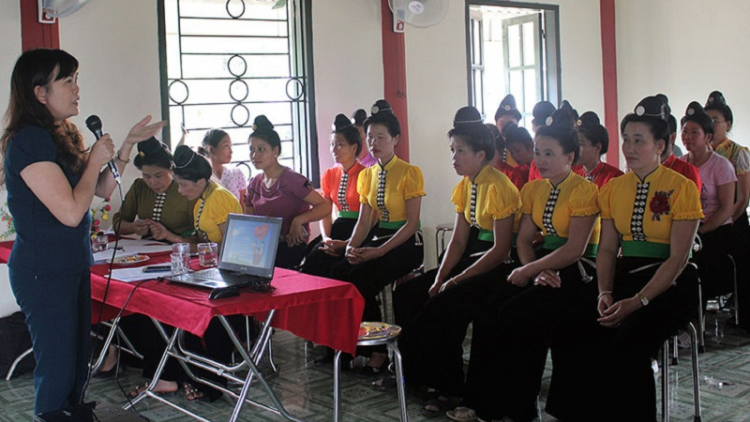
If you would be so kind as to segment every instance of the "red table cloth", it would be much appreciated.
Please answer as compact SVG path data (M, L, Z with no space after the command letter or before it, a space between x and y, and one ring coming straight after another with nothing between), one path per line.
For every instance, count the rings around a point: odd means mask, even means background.
M271 326L289 331L300 337L331 348L354 354L356 347L358 331L364 306L364 300L352 284L309 275L290 270L276 268L272 284L276 289L265 294L243 289L240 296L212 301L208 299L209 290L162 281L147 281L137 288L126 307L126 313L141 313L167 324L201 336L214 316L240 314L249 315L263 321L269 311L276 310ZM121 309L138 282L127 283L112 279L109 286L104 314L106 319L113 317L113 310ZM104 295L109 264L94 265L91 270L91 283L94 314L98 315ZM13 242L0 242L0 259L7 263ZM170 259L165 253L151 258L146 264L165 263ZM197 260L192 260L191 267L197 267Z

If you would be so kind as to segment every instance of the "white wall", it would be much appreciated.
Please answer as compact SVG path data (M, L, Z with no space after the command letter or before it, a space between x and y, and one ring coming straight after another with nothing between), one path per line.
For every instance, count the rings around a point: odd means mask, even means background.
M80 113L73 121L84 134L87 144L94 143L93 135L86 129L84 121L90 114L96 114L102 119L104 131L111 134L117 146L121 145L130 128L146 115L152 115L155 122L161 119L160 73L159 69L157 11L156 2L108 0L97 0L88 3L76 13L60 20L60 46L80 60L79 83L81 90ZM123 194L139 173L131 164L124 175ZM113 192L112 198L113 208L119 209L119 195Z
M422 203L422 225L427 247L425 256L427 269L435 266L435 227L442 223L452 223L455 214L450 203L451 190L460 180L451 167L447 136L456 110L468 104L468 96L466 61L465 9L462 2L451 1L448 16L438 25L424 29L406 27L407 94L409 109L409 136L411 161L423 170L427 194ZM603 99L601 50L598 0L558 0L545 3L560 5L560 30L563 98L568 99L579 112L591 110L603 115ZM488 110L494 110L495 105L488 105Z
M619 107L620 117L631 111L643 97L661 92L669 97L673 113L678 120L682 117L689 102L694 100L704 104L710 92L717 89L723 92L734 114L735 122L731 139L750 147L750 104L746 101L750 94L750 86L747 82L747 70L750 65L745 49L750 39L750 28L747 24L747 18L750 14L750 2L727 0L704 1L700 0L620 0L616 2Z
M314 74L315 82L316 119L318 131L318 145L321 173L334 164L329 149L332 122L337 114L343 113L349 116L359 107L368 111L373 103L384 96L380 2L372 0L325 0L327 1L312 1Z
M10 80L14 63L21 52L21 34L20 3L17 1L2 1L0 4L0 41L0 57L3 57L3 63L0 67L0 116L4 116L8 104ZM4 204L6 200L7 193L4 187L0 189L0 207ZM8 227L0 226L0 233L5 233Z

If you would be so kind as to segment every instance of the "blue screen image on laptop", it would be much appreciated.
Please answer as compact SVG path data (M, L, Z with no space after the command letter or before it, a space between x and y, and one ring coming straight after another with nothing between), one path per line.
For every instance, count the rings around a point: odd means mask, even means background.
M228 224L224 239L221 259L224 265L273 269L275 260L275 246L278 241L279 231L279 224L264 218L257 218L253 219L246 217L244 218L236 218Z

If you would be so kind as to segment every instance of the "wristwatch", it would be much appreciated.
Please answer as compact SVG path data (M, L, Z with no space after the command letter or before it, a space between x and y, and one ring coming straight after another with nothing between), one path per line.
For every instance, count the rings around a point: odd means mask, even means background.
M644 307L648 305L649 304L649 300L647 297L640 293L638 293L637 292L636 297L641 303Z

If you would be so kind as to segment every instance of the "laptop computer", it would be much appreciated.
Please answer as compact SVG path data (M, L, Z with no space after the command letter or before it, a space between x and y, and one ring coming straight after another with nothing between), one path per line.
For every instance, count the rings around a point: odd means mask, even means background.
M274 271L276 255L280 238L282 222L281 218L239 214L229 214L218 260L218 268L213 268L180 275L173 275L165 277L169 281L207 288L218 289L233 287L237 288L249 286L256 290L265 291L269 290Z

